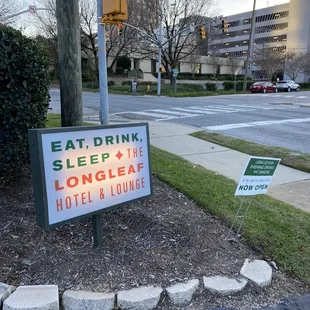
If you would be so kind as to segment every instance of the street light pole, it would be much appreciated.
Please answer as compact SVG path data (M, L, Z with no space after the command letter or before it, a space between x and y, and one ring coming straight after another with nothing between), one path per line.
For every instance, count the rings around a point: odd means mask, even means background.
M109 109L108 94L107 67L106 46L105 29L105 25L101 23L102 13L102 0L97 0L97 7L98 29L98 48L99 78L100 100L100 119L101 125L109 125ZM104 0L107 1L109 0Z
M246 91L247 85L247 77L248 71L249 61L251 50L252 40L254 29L255 10L256 6L256 0L254 0L253 7L251 24L249 40L245 65L245 70L243 87L243 91Z
M161 92L161 62L162 44L162 34L163 30L162 23L162 14L161 1L159 1L159 5L160 7L158 8L159 18L159 28L158 47L158 80L157 91L157 95L160 96Z

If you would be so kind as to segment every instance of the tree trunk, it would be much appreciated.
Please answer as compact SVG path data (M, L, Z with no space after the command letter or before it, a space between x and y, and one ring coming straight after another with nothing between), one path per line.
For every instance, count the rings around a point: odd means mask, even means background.
M56 0L56 14L57 18L58 40L59 73L60 85L61 109L61 123L62 127L74 126L78 126L82 125L83 121L82 90L81 52L80 37L79 12L79 1L73 0Z

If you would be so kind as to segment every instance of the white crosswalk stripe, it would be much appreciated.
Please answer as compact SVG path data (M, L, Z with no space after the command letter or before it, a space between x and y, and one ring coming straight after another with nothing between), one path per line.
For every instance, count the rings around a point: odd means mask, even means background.
M252 110L261 109L270 110L274 109L274 107L264 106L258 106L254 107L249 105L242 105L242 107L251 108ZM240 105L234 104L230 104L230 106L235 106L240 107Z
M304 118L302 119L291 119L279 120L261 121L245 123L239 123L229 124L219 125L206 127L202 128L205 130L216 131L223 131L233 129L245 128L250 127L261 126L272 125L276 125L292 123L297 123L310 122L310 118Z
M182 111L189 112L196 112L202 114L207 114L211 115L212 114L216 114L215 112L207 111L203 110L199 108L193 108L189 109L183 108L172 108L172 110Z
M205 111L219 112L230 113L234 113L239 111L234 111L230 109L228 109L224 107L220 107L214 106L215 107L209 106L208 107L204 107L198 108ZM190 108L194 108L194 109L197 107L188 107Z
M149 111L159 113L157 112L170 115L175 115L179 116L179 118L196 117L201 115L198 114L177 112L175 111L167 110L156 109L152 110L147 110ZM196 111L191 111L194 112Z
M168 120L172 119L176 119L180 118L177 116L173 116L165 115L157 113L152 113L145 111L135 111L133 112L125 112L115 113L115 115L118 114L118 115L125 114L135 114L145 116L157 118L155 119L157 120L163 119Z
M239 113L251 111L262 110L274 110L292 108L298 108L295 106L287 106L275 105L271 106L269 105L255 106L240 104L230 104L223 106L210 105L202 106L193 106L181 108L159 109L154 109L139 111L130 111L114 113L114 115L139 115L148 117L154 119L154 121L166 121L174 119L178 119L189 118L197 117L205 115L210 115L226 113ZM242 127L248 127L249 123L235 125L239 128Z

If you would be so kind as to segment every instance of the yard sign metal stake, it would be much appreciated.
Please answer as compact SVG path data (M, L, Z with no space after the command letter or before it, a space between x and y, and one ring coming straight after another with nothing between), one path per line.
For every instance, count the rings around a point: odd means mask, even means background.
M280 159L275 158L255 157L250 157L247 164L245 169L241 177L234 196L243 196L241 202L225 240L236 240L244 224L245 219L248 213L254 197L255 195L264 194L266 193L269 187L276 169L280 162ZM238 218L242 219L240 223L234 238L228 239L232 233ZM246 196L250 196L249 202L246 208L245 202Z

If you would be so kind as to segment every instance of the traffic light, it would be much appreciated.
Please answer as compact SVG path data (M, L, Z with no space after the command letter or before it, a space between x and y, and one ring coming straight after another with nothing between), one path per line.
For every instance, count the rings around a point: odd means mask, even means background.
M229 25L226 19L222 19L222 32L224 33L228 32L228 29Z
M118 36L122 36L123 34L123 27L121 23L118 27Z
M127 0L102 0L102 10L103 22L109 24L115 24L121 21L127 21L128 17L128 11Z
M205 27L203 26L201 27L200 28L200 32L199 30L200 35L200 39L202 40L206 40L206 34Z

